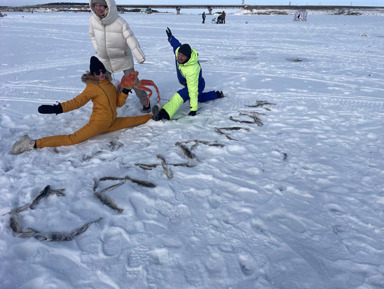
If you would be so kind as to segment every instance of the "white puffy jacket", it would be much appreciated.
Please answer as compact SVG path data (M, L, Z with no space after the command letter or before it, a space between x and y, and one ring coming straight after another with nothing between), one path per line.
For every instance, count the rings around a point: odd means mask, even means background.
M132 68L134 65L132 53L140 64L145 62L145 56L137 40L127 22L118 15L116 4L114 0L105 0L108 7L105 13L107 17L101 18L97 15L93 4L93 0L89 0L92 15L90 19L89 32L93 46L101 62L103 63L107 70L113 73L118 72Z

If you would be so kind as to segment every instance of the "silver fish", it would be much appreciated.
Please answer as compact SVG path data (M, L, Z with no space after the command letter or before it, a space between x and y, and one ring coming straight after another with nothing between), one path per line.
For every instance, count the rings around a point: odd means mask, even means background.
M258 101L257 100L256 105L245 105L248 107L252 107L256 108L257 107L261 107L267 105L275 105L277 104L266 102L268 101Z
M231 116L230 115L229 119L235 122L243 123L252 124L255 122L249 121L244 121L235 119Z
M238 141L237 140L237 139L232 138L229 134L225 133L220 129L216 127L214 128L215 132L216 132L225 136L230 140Z
M119 207L114 203L112 199L105 195L100 193L95 193L94 195L105 205L118 212L121 213L125 210Z
M118 187L119 187L125 183L126 182L121 182L119 183L106 188L99 192L99 194L102 194L106 192L107 191L112 190Z
M165 173L168 178L168 179L172 179L173 178L173 174L172 170L168 167L164 157L160 154L158 154L157 157L160 161L162 166Z
M16 216L12 216L10 219L10 226L12 230L17 237L24 238L31 238L33 235L35 233L28 228L27 227L27 231L23 231L19 222L19 218Z
M19 213L28 209L30 205L31 204L26 204L26 205L16 208L15 208L4 214L2 215L4 216L9 214L10 215Z
M149 187L156 187L156 185L148 181L140 180L134 178L128 177L130 176L126 176L122 178L120 177L103 177L99 179L100 181L113 180L120 180L124 181L129 180L132 182L142 186ZM118 184L115 186L120 186L122 183Z
M63 194L64 189L56 190L51 190L50 186L49 185L45 187L43 191L41 191L39 195L35 198L29 207L32 210L34 210L36 206L41 200L42 199L47 197L51 195L51 194L55 194L58 196L65 196L64 192Z
M41 241L70 241L74 239L77 236L83 233L88 229L90 225L94 223L98 222L103 218L99 218L99 219L89 222L82 226L68 233L64 232L40 232L36 230L30 228L26 228L31 232L31 237L33 237Z
M245 127L222 127L224 128L220 128L220 130L239 130L243 129L247 131L251 130L250 129Z
M107 177L103 177L98 180L100 181L115 180L125 180L125 178L116 177L112 177L106 176Z
M209 141L199 140L189 140L184 142L187 143L195 142L195 143L191 148L191 150L193 150L200 144L208 145L209 146L213 146L224 147L225 145L217 143L217 141L214 141L213 143Z
M153 183L148 181L132 178L128 177L130 181L137 184L141 186L152 188L156 187L156 184Z
M21 226L19 222L19 217L15 214L10 217L9 225L13 232L17 234L23 233L22 232Z
M239 111L240 115L244 114L251 115L257 115L255 116L264 115L262 116L266 115L266 114L253 111Z
M197 166L195 164L185 163L176 163L174 164L167 164L169 165L176 166L189 167L193 167Z
M222 132L219 128L215 127L214 130L218 133L224 135L227 133Z
M261 120L258 116L252 114L248 114L240 113L240 115L247 115L247 116L252 118L254 120L253 123L255 123L259 126L263 126L263 124Z
M181 143L180 142L176 142L175 145L179 146L185 156L190 159L196 158L197 159L195 155L185 146Z
M160 164L142 164L138 163L134 165L138 166L143 169L147 170L151 170L159 165Z

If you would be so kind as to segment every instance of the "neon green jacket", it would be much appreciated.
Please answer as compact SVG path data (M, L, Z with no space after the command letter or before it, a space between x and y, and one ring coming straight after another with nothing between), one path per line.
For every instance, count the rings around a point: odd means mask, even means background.
M199 91L198 93L199 78L201 74L201 68L198 62L198 53L193 49L191 49L191 56L187 63L181 64L177 62L177 67L181 75L178 76L180 83L187 86L190 100L190 111L197 111L198 107L198 97ZM175 51L176 60L178 53L179 48L178 47Z

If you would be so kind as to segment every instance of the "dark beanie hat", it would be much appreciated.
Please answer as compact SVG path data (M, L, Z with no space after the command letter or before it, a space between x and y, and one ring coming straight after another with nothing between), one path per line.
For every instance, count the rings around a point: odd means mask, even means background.
M186 57L190 58L191 56L191 48L189 44L185 44L181 45L178 51L179 52L186 56Z
M100 70L101 69L102 69L106 70L104 65L103 64L97 57L93 56L92 56L90 60L90 72L93 73Z

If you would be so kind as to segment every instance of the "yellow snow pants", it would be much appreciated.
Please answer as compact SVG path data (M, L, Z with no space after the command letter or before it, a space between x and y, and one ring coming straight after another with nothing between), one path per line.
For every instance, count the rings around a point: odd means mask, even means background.
M66 146L76 144L84 141L94 136L107 132L111 132L125 128L133 127L147 122L152 118L152 114L146 114L141 116L129 117L120 117L116 118L114 122L111 126L98 122L91 122L86 125L79 130L72 134L68 135L60 135L48 137L43 138L36 140L36 144L37 148L50 147L62 146Z

